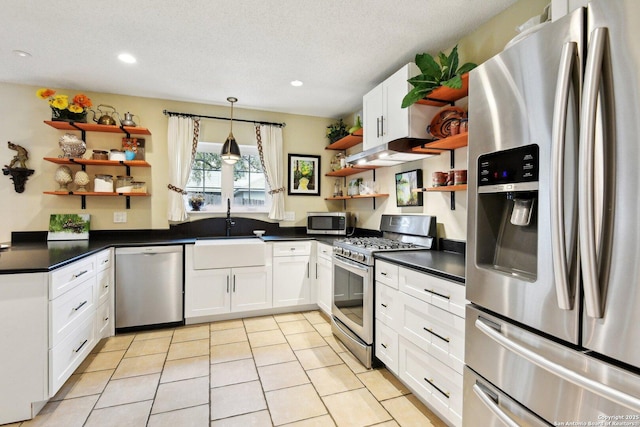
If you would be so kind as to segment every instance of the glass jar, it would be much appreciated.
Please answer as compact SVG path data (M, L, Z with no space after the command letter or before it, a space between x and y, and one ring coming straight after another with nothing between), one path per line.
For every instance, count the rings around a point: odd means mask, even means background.
M94 192L113 192L113 176L105 174L96 174L94 181Z
M146 182L137 181L133 181L131 182L132 188L131 192L134 193L146 193L147 191Z
M132 188L133 177L131 176L117 176L116 185L116 189L114 190L118 193L128 193L132 192Z
M92 159L97 160L108 160L108 152L104 150L93 150L92 157Z

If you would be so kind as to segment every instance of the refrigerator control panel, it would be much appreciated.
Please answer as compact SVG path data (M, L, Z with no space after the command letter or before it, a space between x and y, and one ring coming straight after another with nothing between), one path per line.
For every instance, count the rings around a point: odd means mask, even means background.
M537 144L533 144L527 146L485 154L480 156L478 160L478 186L524 183L533 182L538 182L539 164L539 148Z

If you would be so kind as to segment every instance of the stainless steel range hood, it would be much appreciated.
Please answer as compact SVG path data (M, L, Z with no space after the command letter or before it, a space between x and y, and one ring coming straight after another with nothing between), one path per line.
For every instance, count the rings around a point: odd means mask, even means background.
M427 154L411 152L412 148L420 145L426 142L425 140L412 138L403 138L348 156L345 161L354 165L379 166L392 166L433 156L435 154Z

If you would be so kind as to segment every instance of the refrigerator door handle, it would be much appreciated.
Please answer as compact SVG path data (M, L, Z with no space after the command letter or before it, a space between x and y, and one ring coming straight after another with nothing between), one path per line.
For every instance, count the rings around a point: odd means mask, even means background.
M576 385L615 403L628 408L636 412L640 412L640 399L615 389L607 385L586 377L550 360L512 339L507 337L498 330L488 324L479 317L475 322L475 326L483 333L500 345L509 351L525 359L550 373Z
M478 397L483 404L503 423L508 427L519 427L520 425L508 416L498 405L478 384L474 384L472 388L474 392Z
M603 63L608 34L607 28L600 27L593 30L588 48L585 69L581 115L581 125L579 145L578 199L579 231L579 244L586 311L587 315L594 318L603 318L603 307L599 281L597 245L596 235L600 233L601 228L596 226L595 209L595 184L594 180L597 110L599 91L603 76Z
M567 251L565 237L564 185L568 180L564 180L564 171L567 119L567 113L569 105L572 83L578 89L576 80L577 66L577 42L567 42L563 47L560 60L554 105L552 132L552 154L551 201L551 235L553 268L558 306L562 309L573 310L574 290L571 286L568 271L568 264L566 256Z

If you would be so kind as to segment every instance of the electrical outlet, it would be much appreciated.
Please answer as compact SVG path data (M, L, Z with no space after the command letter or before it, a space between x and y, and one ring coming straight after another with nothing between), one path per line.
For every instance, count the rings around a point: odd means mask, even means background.
M285 211L284 220L287 221L295 221L295 211Z
M113 222L116 223L126 223L127 221L127 213L125 212L114 212L113 215Z

